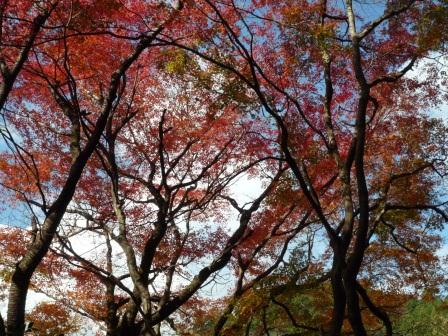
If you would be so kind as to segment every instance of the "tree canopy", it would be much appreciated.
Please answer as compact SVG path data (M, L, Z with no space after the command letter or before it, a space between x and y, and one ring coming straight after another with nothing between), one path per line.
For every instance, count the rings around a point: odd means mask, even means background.
M8 223L0 228L0 291L7 313L0 317L0 336L82 334L82 320L95 325L98 335L359 335L442 335L447 322L443 231L448 220L446 184L447 123L433 114L447 104L446 50L448 5L445 1L407 0L388 1L266 0L173 1L105 0L1 0L0 5L0 135L0 166L1 210ZM29 293L42 293L48 298L31 307L26 302Z

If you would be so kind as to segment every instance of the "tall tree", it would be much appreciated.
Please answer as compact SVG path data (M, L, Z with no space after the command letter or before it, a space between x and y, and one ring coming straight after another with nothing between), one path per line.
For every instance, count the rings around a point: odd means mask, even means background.
M445 126L424 113L444 101L438 90L439 74L428 66L424 78L410 78L409 71L445 41L440 31L445 4L433 1L390 1L373 7L352 1L186 1L171 7L166 2L130 1L62 1L22 2L2 6L2 31L8 32L2 66L5 97L2 134L9 151L3 151L0 164L4 196L26 204L32 216L29 246L18 251L20 258L13 270L8 305L7 335L23 335L25 298L33 275L40 264L42 277L63 269L79 289L92 294L70 307L105 323L108 335L159 335L162 321L175 326L172 316L182 307L194 310L200 288L227 266L235 280L233 291L211 329L217 335L232 332L234 318L242 310L240 322L258 307L261 312L238 330L247 334L271 331L270 311L282 311L295 328L331 335L341 335L346 318L355 335L364 335L381 323L389 336L393 333L391 319L375 300L382 286L397 285L397 277L421 294L423 286L434 291L440 281L435 253L439 243L435 229L448 219L438 186L443 177L446 151ZM302 323L296 319L285 294L314 285L330 288L333 308L317 326L318 318ZM264 189L246 205L228 191L232 182L250 173L265 181ZM80 232L88 232L105 243L102 259L84 257L69 241ZM224 235L218 223L229 218L230 206L240 221L233 232ZM316 260L312 242L325 231L327 251ZM117 274L113 253L121 249L126 263ZM298 254L291 248L306 240L308 251ZM391 276L379 282L377 272L385 270ZM287 274L288 264L297 266L292 274ZM256 303L247 311L244 300ZM8 74L19 65L12 81ZM102 302L92 303L93 296Z
M208 24L205 29L199 26L194 44L162 38L160 40L184 49L231 73L256 95L261 107L274 121L279 131L279 146L312 210L326 230L333 252L333 263L331 275L334 308L331 326L327 332L332 335L340 334L346 308L349 321L356 335L366 335L361 316L357 279L362 267L365 252L379 225L391 210L403 209L434 212L446 219L442 204L434 197L425 199L395 200L392 196L393 187L405 180L412 185L417 175L430 175L436 178L437 165L444 161L443 143L438 152L426 153L417 161L411 153L403 153L401 147L390 153L393 164L383 173L383 188L378 190L379 165L375 170L375 157L381 148L371 147L375 141L383 141L393 132L387 125L390 119L399 127L400 121L419 123L426 117L420 113L437 102L437 79L431 76L422 82L405 77L417 61L424 58L436 45L429 43L423 43L419 18L441 5L437 2L425 1L388 2L374 9L383 13L361 19L365 5L345 1L343 8L338 2L314 1L250 2L252 3L202 1L190 5L197 16L206 18ZM337 173L337 195L339 202L328 208L316 191L322 180L316 171L321 174L324 163L327 170ZM437 29L430 20L423 36L432 36Z
M113 110L121 103L125 80L137 68L134 64L143 52L151 46L156 36L176 19L177 10L169 6L141 5L138 10L144 12L149 20L135 13L134 9L116 1L80 2L67 1L58 5L52 3L34 22L22 48L20 43L22 35L16 41L21 49L18 61L8 68L4 60L2 70L6 79L3 83L5 97L9 93L10 100L4 108L3 118L5 125L2 134L13 154L4 158L5 164L15 166L23 172L22 186L16 189L23 197L24 187L34 186L24 191L35 191L41 198L39 203L43 203L43 225L36 227L36 232L26 252L17 264L12 276L8 302L7 335L22 335L24 331L24 312L27 293L31 277L48 250L66 209L72 198L83 170L99 141ZM60 127L68 133L70 155L58 183L49 190L42 187L42 173L47 172L49 162L42 157L37 158L34 136L38 134L33 127L29 133L26 127L36 121L31 118L37 115L41 117L37 121L46 124L47 128ZM4 15L2 19L2 31L12 32L17 23L28 22L35 17L26 16L17 18ZM55 26L52 43L36 43L36 37L45 22ZM97 53L88 54L92 48L119 48L121 55L114 54L110 59L99 59ZM22 15L33 15L40 7L40 2L32 2L27 10L27 1L17 3ZM17 77L32 49L34 57L26 65L26 74L15 91L10 82ZM94 105L85 98L87 89L92 88L99 89L102 96ZM119 34L129 22L133 22L137 33ZM60 143L52 143L60 154L67 148L67 137ZM126 12L117 26L109 19ZM6 13L9 4L2 2L2 14ZM98 25L95 21L104 19L103 25ZM14 131L18 132L23 138L16 138ZM90 41L82 46L82 42Z

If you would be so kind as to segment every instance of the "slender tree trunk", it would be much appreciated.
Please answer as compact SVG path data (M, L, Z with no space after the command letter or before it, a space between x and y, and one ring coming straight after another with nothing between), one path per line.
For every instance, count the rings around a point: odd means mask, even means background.
M106 324L106 336L117 336L117 327L118 323L117 312L117 305L115 302L115 285L111 283L106 283L106 298L107 312L105 324Z
M344 319L346 303L346 298L344 286L342 278L342 272L343 260L340 258L343 257L335 252L334 256L332 268L331 281L333 301L333 307L332 318L329 330L328 335L333 336L337 336L341 335L341 331Z
M347 304L348 317L353 331L356 336L367 336L367 334L363 324L359 302L359 297L356 288L357 287L356 276L346 274L344 277L344 286L346 294Z

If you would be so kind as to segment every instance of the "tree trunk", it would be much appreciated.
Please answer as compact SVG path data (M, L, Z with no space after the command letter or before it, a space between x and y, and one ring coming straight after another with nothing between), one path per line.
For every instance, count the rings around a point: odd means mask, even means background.
M17 263L11 279L8 302L7 325L6 336L16 336L23 335L25 319L24 321L26 299L29 285L31 278L35 270L47 252L51 243L53 236L65 210L66 205L59 208L61 197L54 203L59 211L54 211L46 218L41 232L33 242L24 257ZM59 221L54 221L58 216L60 214Z
M24 334L25 322L24 324L26 298L27 296L27 291L29 283L29 278L22 273L18 267L20 266L17 265L13 276L11 282L9 293L8 305L7 320L7 325L6 336L18 336Z
M361 310L360 310L358 293L356 289L357 285L356 279L356 275L354 276L350 274L344 274L344 286L346 295L348 316L350 324L355 335L358 336L367 336L367 334L362 321Z
M343 260L335 253L333 261L332 271L331 278L332 294L333 298L333 307L332 318L329 330L328 335L333 336L337 336L341 335L341 331L344 319L346 303L346 298L345 291L342 278L342 266Z

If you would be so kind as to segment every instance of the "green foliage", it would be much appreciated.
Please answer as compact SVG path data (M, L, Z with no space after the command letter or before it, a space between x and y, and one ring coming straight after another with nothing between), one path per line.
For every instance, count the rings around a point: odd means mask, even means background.
M444 336L447 334L448 326L448 302L437 299L432 301L420 301L414 300L408 303L405 313L397 323L396 326L396 331L398 335L415 336Z

